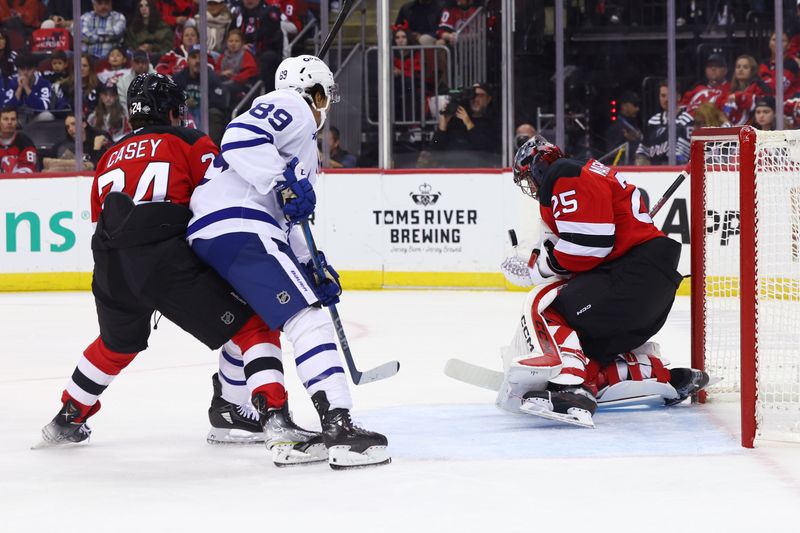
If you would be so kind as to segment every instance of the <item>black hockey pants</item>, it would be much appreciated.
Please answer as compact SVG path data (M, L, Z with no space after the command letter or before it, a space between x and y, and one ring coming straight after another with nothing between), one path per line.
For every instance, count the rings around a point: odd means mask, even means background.
M631 350L645 343L662 328L674 301L675 294L682 278L677 269L682 245L671 239L664 237L651 240L632 249L624 256L584 273L578 274L563 287L552 305L578 334L584 353L590 358L603 365L611 362L617 354Z

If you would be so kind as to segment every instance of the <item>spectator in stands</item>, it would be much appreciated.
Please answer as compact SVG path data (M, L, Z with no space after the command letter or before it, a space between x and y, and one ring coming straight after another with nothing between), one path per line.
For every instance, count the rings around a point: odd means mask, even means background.
M497 114L490 111L492 96L487 84L475 84L467 95L468 99L467 109L457 101L451 101L440 114L438 127L433 137L431 149L446 153L449 160L449 166L457 167L472 166L492 166L498 163L500 151L500 132L499 123L496 119Z
M173 76L185 68L189 52L199 41L199 34L197 28L193 26L187 25L183 28L182 37L182 41L180 45L161 57L155 71L161 74L166 75Z
M455 6L443 8L436 35L438 38L436 42L441 45L451 45L455 44L457 33L474 13L477 9L472 0L455 0Z
M744 125L750 122L754 108L756 97L772 92L768 85L758 76L758 64L754 57L747 55L742 55L737 58L729 95L723 106L723 110L733 126Z
M115 46L109 52L106 58L106 66L97 72L98 79L102 85L116 85L117 81L131 70L127 65L127 56L123 47Z
M127 92L130 85L134 78L140 74L155 73L155 70L149 60L147 52L142 50L138 50L133 53L132 66L128 73L121 77L116 84L117 91L120 103L123 108L127 109Z
M705 127L730 127L731 125L727 116L715 105L707 102L707 103L702 104L696 109L694 119L694 129Z
M37 29L40 25L40 2L33 0L0 0L0 19L6 27L23 27L29 30Z
M627 142L630 153L635 153L643 136L641 131L638 126L638 115L640 108L640 100L638 95L631 91L625 91L618 99L619 110L617 118L606 131L606 151L610 151Z
M122 45L126 24L126 19L124 15L112 9L112 0L92 0L93 10L81 15L82 51L98 58L105 58L113 47Z
M67 57L65 52L61 50L55 50L50 57L50 69L42 73L52 86L66 79L69 75L69 65L67 61Z
M241 4L234 5L232 9L233 22L231 24L231 29L237 28L242 32L247 47L256 58L259 66L260 77L267 92L274 90L274 74L283 57L284 39L281 29L281 11L277 6L266 6L262 0L241 0Z
M233 19L230 11L224 0L208 0L207 7L207 51L215 56L224 52L226 45L226 34L231 25ZM195 27L199 27L200 21L200 15L196 14L193 20Z
M141 50L158 58L172 48L174 31L161 19L161 14L157 9L153 0L139 0L137 9L127 30L125 40L127 47L134 50Z
M698 106L707 102L721 106L726 101L730 90L730 84L727 80L727 66L726 61L723 55L719 53L712 53L707 58L705 64L705 71L706 81L699 83L684 94L680 101L679 105L684 108L691 115L693 115Z
M101 85L95 72L94 65L92 58L84 53L81 58L81 86L83 93L83 106L85 114L93 111L98 101L98 91ZM54 88L57 100L56 109L69 109L73 108L74 96L74 74L71 70L69 76Z
M16 63L17 52L11 48L11 47L7 32L4 28L0 27L0 75L10 77L16 73Z
M99 101L94 110L87 118L87 123L97 130L110 137L114 142L118 141L131 130L128 122L126 109L120 103L116 87L112 86L102 86L99 92Z
M200 69L201 68L200 47L196 44L190 52L187 61L187 67L173 77L175 82L187 96L187 109L193 120L202 130L206 131L215 143L219 144L226 125L228 121L227 113L228 113L225 91L218 76L210 68L208 74L208 87L209 101L208 105L209 119L209 125L203 125L201 119Z
M227 38L227 46L225 52L216 59L215 70L223 79L223 85L227 88L228 92L234 100L240 99L258 75L257 65L251 53L245 49L242 33L236 29L231 29Z
M0 110L0 174L25 173L32 173L38 171L38 155L34 144L24 133L17 131L18 125L17 109L5 107Z
M357 157L340 146L340 130L336 127L331 125L329 128L328 140L329 150L329 164L331 168L355 168L357 165ZM318 141L319 149L322 150L321 136ZM321 161L324 158L320 157Z
M442 16L442 3L438 0L413 0L401 6L394 24L399 25L405 22L408 26L409 35L411 42L417 42L422 45L432 45L436 44L436 34L439 27Z
M64 139L57 145L55 152L57 157L43 157L43 172L67 172L75 170L75 149L76 121L74 115L70 114L65 119ZM102 155L111 143L111 139L88 126L85 117L82 122L83 128L82 136L83 142L83 170L93 170Z
M17 75L9 80L7 90L12 92L13 96L6 104L19 109L24 108L28 111L35 113L49 109L53 95L51 83L37 70L38 62L34 56L25 54L17 57Z
M776 105L774 97L770 96L761 96L756 101L754 113L754 119L753 126L759 130L768 131L776 130Z
M178 28L183 27L187 20L191 18L194 13L196 4L191 0L156 0L156 5L163 21L172 28Z
M662 112L657 113L648 120L642 141L636 152L636 165L663 165L669 163L668 122L667 112L669 100L668 80L661 80L659 87L659 102ZM676 163L681 165L688 163L690 152L690 139L693 126L693 117L685 111L679 109L676 119L676 145L675 149Z
M408 121L413 120L421 114L420 106L421 76L421 55L418 50L404 50L394 49L393 69L395 108L395 121ZM394 33L394 46L403 47L413 44L408 41L407 22L400 25L393 25L392 29Z
M515 133L515 152L526 142L537 134L536 128L532 125L528 123L522 123L516 128Z
M44 15L45 19L53 21L56 28L64 28L71 29L73 21L73 4L72 0L48 0ZM80 12L83 13L89 12L92 8L91 0L80 0Z
M280 9L282 14L281 21L281 29L284 39L284 56L288 57L290 55L289 42L303 27L303 21L306 15L308 9L305 0L266 0L267 5L275 6Z
M794 94L800 90L800 68L798 64L799 59L791 57L788 53L789 43L788 37L784 32L783 37L783 52L782 56L784 61L783 80L784 94L788 96ZM770 52L770 58L768 63L763 63L759 65L759 76L766 84L770 89L769 94L774 95L776 88L775 71L776 59L777 37L775 31L771 35L769 44Z

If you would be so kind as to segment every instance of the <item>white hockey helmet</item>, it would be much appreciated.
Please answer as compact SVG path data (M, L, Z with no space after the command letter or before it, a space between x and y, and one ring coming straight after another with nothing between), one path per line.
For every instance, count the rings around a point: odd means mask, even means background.
M285 58L280 64L275 74L275 89L293 89L305 98L313 108L321 114L320 129L324 123L330 104L339 102L340 98L338 88L333 75L326 63L316 56L308 55L299 55L301 56ZM317 108L312 96L306 91L319 84L323 88L327 101L323 108Z

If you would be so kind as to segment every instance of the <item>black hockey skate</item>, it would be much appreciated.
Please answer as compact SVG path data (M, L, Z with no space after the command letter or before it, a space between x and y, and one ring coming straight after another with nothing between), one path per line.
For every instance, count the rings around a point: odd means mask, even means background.
M212 426L207 435L207 442L211 444L247 444L264 443L265 437L260 420L262 416L248 403L241 405L237 405L222 398L222 389L218 374L212 375L213 393L211 404L208 410L209 421Z
M85 421L85 418L80 411L71 400L68 400L51 422L42 428L42 441L33 447L33 449L83 442L88 440L91 434L91 430Z
M687 368L677 368L675 369L670 369L670 383L675 389L678 394L677 398L665 401L665 405L670 406L678 404L682 402L692 395L708 386L710 379L709 375L703 371Z
M391 458L387 451L388 440L384 435L363 429L354 425L351 419L349 411L343 408L331 409L330 404L324 391L319 391L312 396L312 400L321 420L323 438L328 450L330 467L336 470L381 465L391 463Z
M583 387L577 386L559 388L558 390L531 391L524 394L520 410L528 414L573 425L591 428L595 427L592 417L597 408L597 402L593 394Z
M288 406L288 401L280 408L269 408L265 397L259 393L252 397L252 403L261 416L262 425L264 431L266 448L272 452L274 464L280 467L321 462L328 459L328 452L320 433L303 429L293 422Z

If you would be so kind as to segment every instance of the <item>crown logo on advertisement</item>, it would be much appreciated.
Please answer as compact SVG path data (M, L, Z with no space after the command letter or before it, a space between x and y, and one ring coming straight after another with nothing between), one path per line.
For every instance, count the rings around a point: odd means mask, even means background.
M433 205L438 201L442 194L439 192L433 193L431 184L423 183L418 187L419 193L410 193L411 198L415 204L424 206Z

